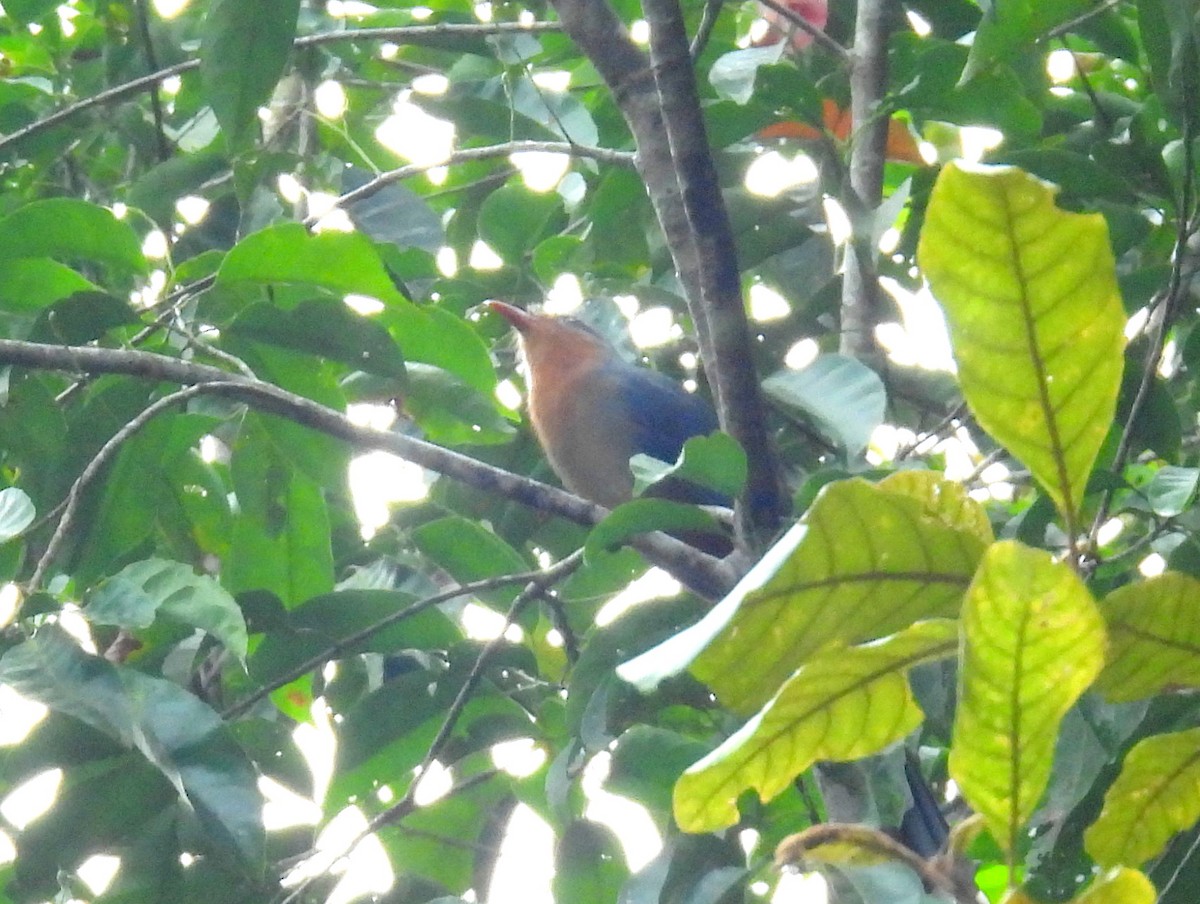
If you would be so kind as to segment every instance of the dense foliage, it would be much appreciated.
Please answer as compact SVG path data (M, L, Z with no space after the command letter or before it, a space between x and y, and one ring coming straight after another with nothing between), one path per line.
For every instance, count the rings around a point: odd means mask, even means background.
M555 835L553 897L564 904L791 900L774 860L820 866L841 903L971 900L970 874L991 900L1192 903L1200 890L1200 562L1195 122L1200 111L1200 4L1195 0L836 0L782 5L692 0L201 2L4 0L0 26L0 674L5 740L0 750L0 901L322 901L366 886L365 851L389 866L373 893L391 902L485 900L507 824L519 805L544 818ZM695 481L738 494L735 553L718 561L653 530L709 518L650 498L607 512L559 490L521 416L513 339L486 299L579 312L623 349L715 400L726 435L690 443L679 466ZM924 860L883 835L909 807L905 763L939 790L956 830L946 851ZM616 832L586 816L585 773L646 809L664 839L662 851L632 871ZM932 296L944 311L957 370L921 367ZM262 808L287 790L309 802L310 819L267 830ZM635 597L652 562L680 582L614 614L609 601ZM15 802L48 781L57 793L42 813ZM120 866L105 885L92 885L97 854Z

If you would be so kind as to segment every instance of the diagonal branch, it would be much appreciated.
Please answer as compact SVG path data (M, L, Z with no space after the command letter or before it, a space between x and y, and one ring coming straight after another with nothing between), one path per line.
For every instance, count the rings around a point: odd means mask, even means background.
M0 339L0 363L35 369L64 371L77 374L112 373L184 385L211 384L208 391L237 399L257 409L271 413L342 440L359 449L380 449L483 491L495 493L522 504L585 525L595 524L608 514L608 510L561 490L489 465L453 451L395 432L383 432L357 425L340 412L266 382L154 353L119 349L53 345ZM666 535L652 534L638 539L633 545L647 557L704 598L716 599L728 592L738 576L732 567Z

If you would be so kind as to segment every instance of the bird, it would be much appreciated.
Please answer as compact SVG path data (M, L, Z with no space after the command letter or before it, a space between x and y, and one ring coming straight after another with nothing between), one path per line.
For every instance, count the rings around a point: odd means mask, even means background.
M528 373L527 402L530 422L551 466L567 488L583 498L610 508L632 499L634 482L629 459L639 453L674 465L686 440L718 430L718 419L710 404L697 394L690 393L661 373L626 362L600 334L576 318L532 313L504 302L491 300L485 306L505 319L518 333ZM682 481L676 481L660 494L681 502L729 506L730 500L713 491Z

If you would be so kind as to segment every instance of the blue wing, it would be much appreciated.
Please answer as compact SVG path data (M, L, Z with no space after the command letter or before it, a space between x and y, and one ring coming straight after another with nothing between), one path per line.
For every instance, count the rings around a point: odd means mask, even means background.
M611 374L616 384L616 394L623 402L631 429L631 454L641 453L672 465L678 458L685 442L695 436L706 435L718 429L718 420L711 406L701 397L687 392L667 377L654 371L621 363L618 370ZM669 487L664 487L663 495L678 501L727 506L731 500L717 493L682 481L673 481Z

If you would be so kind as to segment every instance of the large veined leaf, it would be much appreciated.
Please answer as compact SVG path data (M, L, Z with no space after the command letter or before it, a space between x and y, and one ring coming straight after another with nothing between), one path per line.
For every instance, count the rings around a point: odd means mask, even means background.
M374 245L363 234L324 232L313 236L299 223L285 223L259 230L240 241L226 256L217 274L218 283L234 286L241 283L284 284L315 287L342 296L356 293L383 301L387 307L375 319L389 330L407 360L423 361L443 368L464 379L469 385L490 393L496 381L488 353L473 328L451 312L435 309L418 309L398 290ZM377 348L375 362L387 362L395 370L391 360Z
M1167 573L1127 585L1112 592L1101 604L1108 628L1110 644L1106 666L1098 682L1098 689L1109 699L1116 702L1133 700L1184 687L1200 687L1200 580L1178 573Z
M674 810L677 823L686 831L711 831L734 824L738 817L736 802L741 793L754 788L765 803L790 786L794 778L818 760L849 760L869 755L902 738L920 723L922 716L907 681L907 669L930 659L952 655L957 647L957 625L951 620L918 623L891 638L858 647L831 647L802 666L768 705L719 747L687 770L675 785Z
M1104 217L1066 212L1054 206L1055 189L1018 169L950 164L941 173L932 194L919 247L919 260L932 290L945 309L963 392L980 425L1027 465L1074 529L1088 476L1114 416L1122 371L1125 322Z
M1103 810L1097 820L1085 833L1085 848L1101 865L1140 864L1160 854L1175 833L1193 826L1200 817L1200 727L1185 731L1147 738L1134 745L1126 756L1120 773L1106 794Z
M84 652L64 631L54 625L43 627L34 637L9 650L0 660L0 681L53 710L78 718L129 748L135 748L170 781L185 804L193 810L218 850L231 855L253 873L261 870L265 853L265 836L261 819L262 798L257 789L257 773L218 715L196 697L171 682L149 676Z
M963 605L960 689L950 760L950 772L998 842L1012 856L1022 829L1037 805L1049 779L1057 729L1064 715L1098 674L1103 664L1105 637L1102 618L1086 587L1072 569L1043 552L1009 541L994 544L985 554Z
M935 472L909 472L872 485L856 478L826 487L801 524L789 531L716 608L696 625L619 668L620 676L644 689L689 666L730 708L748 714L767 701L790 674L824 645L833 642L853 643L894 633L919 620L956 615L961 597L991 536L986 517L960 486L944 480Z

